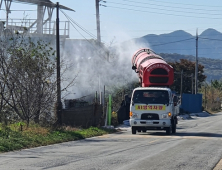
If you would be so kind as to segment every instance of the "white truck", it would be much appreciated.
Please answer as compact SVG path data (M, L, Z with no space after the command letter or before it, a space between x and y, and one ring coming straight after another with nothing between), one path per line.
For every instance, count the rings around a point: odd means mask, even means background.
M175 102L174 99L174 95L171 90L170 88L164 87L139 87L134 89L132 94L130 106L130 124L132 132L132 134L136 134L136 132L145 132L148 130L165 130L167 135L169 135L172 133L176 133L176 126L178 122L177 117L179 113L179 105L176 100Z

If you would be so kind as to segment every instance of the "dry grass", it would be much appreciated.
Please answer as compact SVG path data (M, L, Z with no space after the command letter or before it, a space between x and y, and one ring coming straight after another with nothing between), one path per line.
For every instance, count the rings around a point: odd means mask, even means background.
M205 109L205 111L211 114L215 114L219 112L222 112L222 110L221 109L216 111L212 111L212 110Z
M210 86L206 87L208 88L203 87L201 90L201 91L203 95L203 105L205 108L203 109L212 114L213 114L217 113L221 111L221 102L220 102L222 99L222 91L220 91L220 90Z
M44 136L48 135L50 133L50 129L49 128L37 127L27 127L29 128L25 128L23 132L25 133L29 133L36 134Z
M69 126L64 126L66 127L62 127L67 131L77 131L81 129L82 128L78 128Z

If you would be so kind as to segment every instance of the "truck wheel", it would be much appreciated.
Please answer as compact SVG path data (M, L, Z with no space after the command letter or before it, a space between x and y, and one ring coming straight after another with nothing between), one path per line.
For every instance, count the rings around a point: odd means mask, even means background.
M172 133L176 133L176 124L173 124L172 131Z
M132 134L136 134L136 128L132 126L131 130L132 128Z
M171 135L171 130L172 130L171 126L166 128L166 133L167 135Z
M141 130L138 130L138 132L141 132Z
M145 133L147 131L145 129L141 131Z

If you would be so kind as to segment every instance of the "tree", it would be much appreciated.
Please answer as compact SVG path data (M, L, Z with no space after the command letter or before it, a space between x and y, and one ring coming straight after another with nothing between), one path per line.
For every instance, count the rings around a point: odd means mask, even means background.
M203 105L206 110L213 111L217 111L221 110L222 91L221 87L222 83L221 81L216 80L212 80L211 83L206 83L202 86L201 91L203 95Z
M56 97L56 92L55 94L56 86L55 70L56 68L55 63L55 59L54 50L46 43L42 41L33 42L31 39L18 34L4 37L1 37L1 44L2 50L0 62L1 63L0 67L1 73L0 79L1 85L1 95L3 104L9 106L18 115L20 119L27 122L27 126L29 124L30 120L34 120L38 123L40 116L50 111L50 109L55 101Z
M220 80L211 80L211 86L214 87L214 88L219 90L222 91L222 81Z
M195 90L195 82L194 78L195 72L195 62L190 61L185 59L180 59L180 62L169 62L169 63L174 69L174 84L170 87L178 93L180 93L181 89L181 73L182 75L182 92L185 93L192 93L192 87L194 92ZM206 77L203 73L204 73L203 68L204 70L204 66L200 64L198 64L198 88L201 88L201 83L205 81ZM193 88L192 85L192 78L193 80Z

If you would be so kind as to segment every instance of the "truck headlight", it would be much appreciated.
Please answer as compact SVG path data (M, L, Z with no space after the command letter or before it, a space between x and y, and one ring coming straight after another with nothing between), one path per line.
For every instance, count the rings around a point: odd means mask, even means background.
M172 115L170 111L169 113L163 114L162 113L162 118L165 119L166 118L170 118Z
M168 115L166 114L162 114L162 118L165 119L163 118L168 118Z
M132 118L139 118L139 115L137 113L133 113L132 116Z

